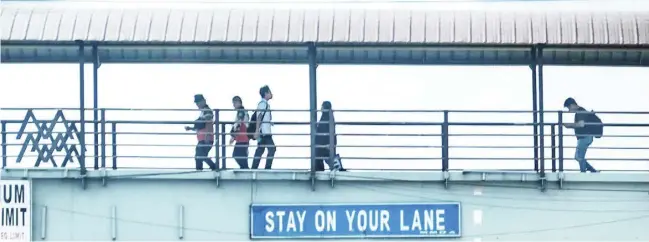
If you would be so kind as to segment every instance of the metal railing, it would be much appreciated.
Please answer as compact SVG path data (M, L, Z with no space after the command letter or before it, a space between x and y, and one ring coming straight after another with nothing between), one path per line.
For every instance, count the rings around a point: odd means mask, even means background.
M574 149L573 133L561 127L567 122L563 111L544 111L544 116L548 123L519 122L478 122L467 115L496 120L515 114L517 121L532 120L532 111L407 110L336 110L337 149L343 158L343 164L350 169L419 169L452 170L456 169L535 170L540 172L574 170L563 165L576 166L576 162L567 163L566 149ZM83 168L193 168L195 139L192 132L183 132L182 126L194 124L192 115L179 113L198 110L171 109L113 109L85 110L96 114L92 120L80 121L80 109L59 109L37 108L30 109L0 108L2 164L3 168L16 167L16 162L40 167L44 162L56 167L66 167L71 162L79 162ZM597 141L589 150L588 160L611 166L613 170L649 170L649 112L597 112L604 120L605 131L603 139ZM273 114L286 113L284 120L273 121L276 147L275 164L285 162L282 168L313 169L313 157L310 151L310 130L308 121L309 110L273 110ZM210 155L220 169L226 169L233 158L227 151L235 145L228 144L230 133L228 128L232 123L225 115L235 110L215 109L214 134L215 143ZM614 115L632 116L633 122L614 122ZM138 166L133 164L144 160L153 160L154 164ZM153 118L143 112L158 112L162 118ZM632 168L623 169L623 162L636 164ZM394 118L399 116L416 114L424 117ZM508 144L497 144L506 139L519 139ZM83 135L79 125L89 125ZM542 128L543 132L534 133L531 127ZM254 153L255 145L251 141L249 153ZM361 118L348 118L354 114L362 114ZM543 138L545 142L533 142L535 138ZM175 160L171 163L163 164L162 160ZM47 119L38 118L49 112ZM476 139L472 143L462 139ZM632 145L606 145L626 143ZM78 139L85 136L84 142ZM159 142L165 139L174 141ZM510 155L517 152L522 155Z

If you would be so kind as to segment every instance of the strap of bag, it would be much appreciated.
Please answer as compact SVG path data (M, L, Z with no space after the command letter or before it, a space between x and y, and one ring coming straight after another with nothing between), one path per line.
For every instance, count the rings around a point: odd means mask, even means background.
M269 109L269 105L266 101L266 109L265 107L264 111L258 119L257 122L263 122L261 123L262 125L265 117L265 115ZM261 126L260 124L260 128L261 130ZM262 102L261 100L260 103Z

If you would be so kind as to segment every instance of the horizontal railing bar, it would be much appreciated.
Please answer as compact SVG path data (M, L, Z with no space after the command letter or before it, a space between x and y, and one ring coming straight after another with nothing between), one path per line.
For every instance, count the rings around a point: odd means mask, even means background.
M336 125L361 126L439 126L445 124L441 122L336 122ZM449 122L448 126L528 126L539 125L539 123L520 122ZM196 123L193 121L154 121L132 120L113 120L104 122L108 124L152 124L185 125L190 125ZM586 123L586 125L599 125L607 127L649 127L649 123L608 123L604 124L592 123ZM307 125L311 122L271 122L275 125ZM22 124L24 120L2 120L9 124L13 124L17 123ZM101 123L100 121L86 120L86 124ZM61 121L55 122L51 122L48 120L40 120L44 123L64 123ZM235 122L219 122L219 124L230 125ZM558 123L544 123L545 126L558 125ZM73 120L68 120L67 122L78 123L81 121ZM34 123L36 122L30 121L26 123Z
M363 126L438 126L443 125L443 123L437 122L336 122L336 125ZM539 123L527 123L523 122L519 123L511 122L449 122L448 126L528 126L539 125ZM193 121L153 121L131 120L115 120L111 121L104 121L108 124L151 124L184 125L190 125L196 123ZM649 123L608 123L604 124L592 123L586 123L586 125L599 125L607 127L649 127ZM307 125L311 122L271 122L275 125ZM24 123L23 120L4 120L3 122L10 124L20 124ZM100 121L86 120L86 124L101 123ZM63 121L51 122L47 120L41 120L42 123L63 123ZM219 122L219 124L226 125L230 125L235 122ZM556 123L543 123L546 126L559 125ZM75 124L81 122L76 120L66 121ZM26 123L34 123L36 122L30 121Z
M286 172L309 172L308 168L287 168L267 170L263 169L251 169L229 168L224 168L220 170L224 170L246 173L244 172L263 173ZM187 166L188 167L145 167L141 166L133 167L125 167L119 166L119 170L162 170L191 171L195 171L195 168ZM531 170L511 169L484 169L478 170L456 169L449 169L449 171L459 171L461 172L466 171L475 173L488 172L486 173L503 172L535 172ZM377 168L345 168L349 172L380 171L387 171L391 172L396 171L414 171L415 169L408 168L401 169L391 168L387 169ZM79 170L79 168L61 167L40 168L22 167L7 167L7 169L14 169L21 170L25 169L46 170ZM626 172L630 173L645 172L648 170L639 169L635 170L621 169L599 169L599 171L608 172ZM426 168L416 169L418 171L427 171L440 170L440 168L434 168ZM579 172L579 169L569 169L565 168L563 172ZM90 168L93 166L86 166L86 168Z
M406 137L423 136L430 137L441 136L441 134L363 134L345 133L341 133L336 136L379 136L402 137ZM130 135L180 135L191 136L189 135L195 136L195 133L185 132L166 132L162 133L158 132L115 132L115 134ZM308 136L311 134L301 133L273 133L273 136ZM106 134L113 134L113 132L106 132ZM230 135L232 133L223 133L226 135ZM208 133L208 135L214 135L209 133ZM322 135L328 135L327 133ZM61 132L64 133L66 132Z
M178 135L193 136L197 134L191 132L127 132L129 131L112 132L108 131L104 133L108 135L112 134L133 135ZM416 136L435 137L441 136L441 134L388 134L366 133L337 133L336 136L395 136L412 137ZM472 134L448 134L449 137L455 136L456 137L531 137L535 135L531 134ZM649 134L645 135L605 135L602 137L611 138L649 138ZM311 135L308 133L274 133L275 136L306 136ZM67 133L64 131L54 131L50 134L62 134ZM577 135L571 134L564 134L563 137L576 137ZM85 135L94 134L101 134L101 132L92 132L88 131ZM5 134L18 134L18 132L5 132ZM234 133L225 132L227 133L217 133L220 134L230 135ZM552 137L552 135L546 133L543 137ZM327 133L320 133L317 135L321 135L325 136L330 134ZM597 136L595 135L579 135L580 136ZM251 133L235 133L238 134L253 134ZM213 135L216 133L208 133L207 134ZM539 137L542 136L538 134L535 136Z
M524 110L428 110L424 109L402 110L382 110L360 109L336 109L335 112L383 113L441 113L445 112L454 113L541 113L540 111ZM158 108L84 108L85 111L103 110L110 111L189 111L196 111L199 109L180 109ZM44 107L26 108L13 108L0 108L0 111L11 111L44 110L79 111L79 108L48 108ZM602 114L649 114L649 111L595 111L595 113ZM274 109L275 112L311 112L307 109ZM570 113L570 112L561 110L544 110L543 113L547 113L549 114L561 112ZM228 111L237 111L234 109L213 109L211 110ZM586 113L590 111L580 111L578 112L571 112L573 113ZM259 111L254 109L247 109L247 111ZM319 112L322 110L315 110Z
M429 146L419 145L415 146L399 145L337 145L336 148L440 148L443 146ZM195 147L195 144L117 144L116 147L171 147ZM275 147L280 148L309 148L311 145L277 145L276 143ZM230 145L216 145L212 147L236 147L237 145L234 144ZM316 145L316 147L324 148L328 148L330 145ZM24 144L8 144L8 146L21 146ZM259 146L251 144L247 147L254 148ZM110 144L105 144L108 146L113 146Z
M375 126L386 126L391 125L395 126L399 125L404 126L438 126L443 123L437 122L336 122L336 125L352 125ZM117 121L111 121L106 123L125 124L192 124L195 122L177 121L146 121L124 120L119 120ZM277 125L307 125L311 122L272 122L272 124ZM222 124L231 124L234 122L219 122Z
M226 168L221 170L227 170L237 172L269 173L286 171L297 172L309 172L308 168L287 168L267 170L263 169L250 169L230 168ZM187 166L188 167L145 167L141 166L131 167L118 167L119 169L128 170L168 170L191 171L195 171L195 168ZM466 169L449 169L449 171L467 171L475 173L480 173L481 171L488 172L530 172L532 170L510 169L482 169L477 171L473 170L470 171ZM372 171L411 171L414 169L408 168L402 169L390 168L386 169L378 168L348 168L347 171L355 172ZM6 167L9 169L15 169L54 170L77 170L80 168L60 167L41 168L21 167ZM635 173L641 171L648 171L640 169L636 170L620 169L600 169L600 171L629 172ZM441 168L421 168L416 171L423 171L438 170ZM579 169L566 169L563 171L572 172L579 172ZM88 169L93 166L87 166Z
M443 148L442 146L426 145L336 145L337 148L414 148ZM459 146L450 145L449 148L474 149L529 149L536 148L533 146L486 146L478 145L474 146L470 145L457 145ZM106 144L107 148L113 146L120 147L195 147L195 144L115 144L117 145L110 144ZM649 150L649 147L590 147L587 149L614 150ZM279 148L309 148L311 145L275 145ZM7 143L6 146L23 146L25 143ZM213 147L236 147L236 144L228 145L222 145L213 145ZM316 147L325 148L329 147L329 145L316 145ZM564 146L564 148L571 149L575 149L577 146ZM252 148L259 147L252 143L247 147ZM547 146L544 148L560 148L557 146ZM96 145L93 143L87 143L86 146L91 146Z
M535 136L532 134L448 134L449 137L455 136L460 137L530 137ZM623 138L621 137L630 138L645 138L649 137L649 134L645 135L605 135L602 137L609 138ZM565 134L562 136L567 137L574 137L577 135L571 134ZM549 134L545 134L544 137L550 137L553 135ZM535 135L540 137L542 135ZM557 137L559 136L555 134L556 138ZM579 135L582 136L586 136L584 135Z
M345 156L341 159L348 160L441 160L441 157L350 157ZM470 157L449 157L448 160L484 160L507 161L528 161L535 159L531 157L526 158L522 157L486 157L482 158ZM185 159L192 160L196 158L193 156L140 156L136 155L114 156L107 155L106 158L131 158L154 159ZM588 161L644 161L649 162L649 159L645 158L589 158ZM275 156L274 159L302 159L307 160L311 157L293 157ZM38 155L24 155L23 158L38 158ZM6 158L17 158L17 155L7 155ZM67 155L52 155L52 157L64 157ZM553 159L547 156L544 161L550 161ZM98 156L90 155L85 158L97 157ZM328 159L328 157L315 157L321 159ZM566 159L564 160L574 161L574 159ZM232 157L224 156L227 158L234 158ZM255 157L247 157L251 159Z

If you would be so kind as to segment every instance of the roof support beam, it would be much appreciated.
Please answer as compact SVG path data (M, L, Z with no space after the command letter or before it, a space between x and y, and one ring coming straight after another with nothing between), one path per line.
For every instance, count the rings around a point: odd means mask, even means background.
M85 158L86 158L85 132L85 122L86 124L85 115L85 56L85 52L84 45L83 41L78 41L79 74L79 98L80 126L80 134L78 138L79 142L80 150L80 154L79 163L81 171L82 176L86 174Z
M316 181L315 172L316 163L319 159L316 159L317 151L316 147L317 119L317 55L317 51L316 47L313 43L309 43L308 46L309 74L309 98L310 120L310 136L311 140L310 145L311 161L311 165L310 174L311 180L312 190L315 190L315 179Z

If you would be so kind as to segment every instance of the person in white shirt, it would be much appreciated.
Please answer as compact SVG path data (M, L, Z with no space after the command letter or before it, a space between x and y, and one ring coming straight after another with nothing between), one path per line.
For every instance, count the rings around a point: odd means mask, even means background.
M255 120L253 125L256 127L254 137L257 141L257 147L254 156L251 168L254 169L258 169L261 159L261 157L266 149L268 149L266 160L265 169L271 169L274 156L276 149L272 136L272 113L268 101L272 99L273 95L269 87L267 86L261 87L259 92L262 99L257 106L257 111L252 115L256 115Z

